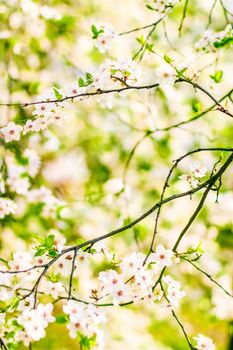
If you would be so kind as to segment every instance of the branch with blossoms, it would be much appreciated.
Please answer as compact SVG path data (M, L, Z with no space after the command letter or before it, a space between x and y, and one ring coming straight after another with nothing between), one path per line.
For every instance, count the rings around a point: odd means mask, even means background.
M200 334L192 340L178 314L179 304L186 294L180 281L167 274L168 269L182 261L186 261L227 295L233 297L232 293L222 286L214 277L194 263L204 254L201 246L179 253L180 245L201 212L211 191L216 192L216 202L223 183L223 176L233 161L233 148L229 147L198 148L186 153L174 161L164 182L159 200L149 209L133 220L114 230L87 240L67 245L66 240L56 229L49 229L45 237L34 235L28 251L12 253L8 259L1 258L0 275L0 297L1 301L0 328L0 348L7 350L14 350L16 344L22 343L32 349L32 343L45 337L48 325L55 322L65 325L71 338L78 339L81 349L95 347L102 350L104 341L104 324L108 321L103 307L114 306L125 306L138 303L157 304L164 308L169 308L191 350L212 350L216 347L211 339ZM152 90L156 88L161 94L169 86L176 86L183 83L204 94L213 104L200 112L198 106L194 104L195 115L182 121L160 128L139 128L123 119L122 122L134 130L144 133L130 150L123 171L123 185L118 194L119 196L126 192L127 184L127 172L136 153L143 141L158 131L169 131L199 119L208 113L216 110L232 119L233 115L227 102L232 101L232 89L219 98L199 82L198 76L203 69L189 73L189 65L180 65L172 58L166 54L162 55L154 50L153 37L161 22L165 27L165 21L174 7L179 4L177 0L153 1L145 5L147 9L160 16L149 25L142 26L117 34L111 25L91 25L93 44L103 55L115 39L124 35L149 29L148 34L136 38L140 46L131 59L106 59L95 71L82 74L73 83L63 87L55 86L46 90L34 101L13 103L11 95L9 102L1 103L2 107L8 107L10 120L12 110L24 110L23 118L15 122L11 121L0 129L2 137L1 144L5 152L1 165L0 192L0 217L3 226L13 225L20 200L24 203L26 214L21 216L22 227L28 216L33 215L38 221L47 219L51 223L45 229L56 223L55 227L62 227L69 205L57 196L45 186L37 187L37 177L41 164L40 158L35 151L21 147L11 141L18 141L26 135L36 132L45 131L52 124L61 125L65 118L65 111L75 103L90 99L105 104L106 96L123 96L130 91ZM192 199L197 193L201 193L199 202L184 227L178 234L171 250L156 241L159 230L159 223L164 205L186 197ZM156 212L154 226L147 249L136 251L126 256L116 255L106 248L104 240L122 234L134 227ZM167 196L167 191L181 162L188 157L204 152L221 152L219 160L214 163L211 172L199 162L194 162L189 172L183 173L177 178L189 189ZM195 52L214 53L218 50L230 47L233 41L233 28L229 24L220 32L208 31L194 45ZM135 62L137 57L141 63L146 54L152 54L163 61L162 67L158 67L150 77L150 82L142 82L140 66ZM93 273L93 285L82 295L76 295L82 271L95 260L101 261L106 268L99 264L97 273ZM183 32L189 1L185 0L182 9L182 15L178 31ZM222 80L223 71L217 71L210 78L217 84ZM62 314L57 314L53 307L59 302L62 307ZM226 19L230 15L221 1ZM215 1L208 17L211 23ZM28 119L29 107L33 107L32 116ZM224 159L225 153L230 155Z
M20 309L23 303L29 303L31 309L26 309L14 322L20 330L16 336L26 344L34 340L38 340L42 337L49 322L53 322L55 318L51 315L52 309L52 304L38 304L38 297L45 294L50 295L58 301L67 300L63 307L64 313L68 315L69 322L67 326L72 337L79 331L86 332L85 328L81 322L80 317L85 317L91 322L96 322L96 316L98 319L97 324L104 322L105 317L98 307L116 305L125 306L137 301L149 301L158 302L163 300L163 294L172 309L172 314L180 326L191 349L195 349L192 345L182 324L173 309L179 306L179 301L185 294L180 288L180 283L174 280L168 275L164 277L165 270L172 264L172 260L179 258L178 247L182 239L196 218L203 206L209 192L231 163L233 159L233 148L212 148L208 149L197 149L186 154L177 159L171 169L165 182L166 188L174 170L183 159L195 153L210 151L222 151L232 153L216 173L212 172L210 178L204 182L187 191L164 199L164 189L160 201L141 216L129 224L103 235L71 247L63 247L65 240L50 234L40 245L35 247L36 251L34 259L39 263L31 266L31 254L14 253L12 260L7 263L12 269L6 269L0 271L6 278L13 275L17 277L17 300L13 308L15 312ZM136 225L156 210L160 211L163 205L181 197L192 195L202 189L205 189L199 204L185 227L179 235L172 250L165 249L162 245L158 245L155 251L151 248L147 256L141 253L134 253L124 259L119 263L114 263L116 269L100 272L98 277L99 287L90 292L90 301L84 301L73 296L73 283L82 264L98 252L95 248L96 243L123 232ZM69 284L67 291L60 282L46 281L47 273L54 267L55 271L63 276L69 276ZM29 290L20 288L20 279L24 283L25 277L33 274L32 282L36 277L36 281ZM109 297L113 298L113 303L100 303L99 301ZM193 176L200 176L201 169L195 167ZM167 284L166 291L162 285L162 281ZM67 293L67 296L60 296L60 292ZM99 251L104 253L104 249ZM48 262L44 263L48 258ZM154 242L154 235L152 241Z
M55 88L44 93L42 100L33 102L19 103L2 103L0 105L9 107L16 106L21 107L36 106L36 110L32 114L38 118L34 120L29 119L23 127L12 122L8 123L8 125L0 129L0 132L5 136L5 142L9 142L14 140L19 141L21 132L24 134L35 131L38 132L45 129L50 125L55 123L56 124L61 125L64 118L61 114L61 109L65 107L65 102L71 100L72 102L76 99L81 99L87 97L96 96L115 93L119 93L130 90L146 90L158 87L160 84L156 83L138 86L135 85L129 86L127 80L137 80L136 75L134 78L132 72L129 74L130 78L128 78L128 73L134 67L127 66L127 68L115 68L116 63L110 63L110 65L100 67L96 79L98 76L97 85L100 85L99 76L100 72L104 72L110 69L107 74L107 78L109 81L118 82L126 86L114 89L108 89L106 90L99 88L93 84L95 78L91 76L90 81L87 86L88 90L96 87L96 91L92 91L86 92L87 88L79 87L82 91L84 88L85 92L77 93L78 87L71 87L71 89L75 94L63 97L63 92ZM167 131L198 119L217 106L217 110L230 117L233 118L233 114L220 103L232 94L232 89L218 101L211 93L178 71L172 74L175 83L183 82L188 83L208 96L214 103L214 105L198 115L188 120L163 128L158 128L153 131L147 130L148 135L156 131ZM165 70L164 72L164 77L171 76ZM110 74L113 71L121 76L120 77ZM59 94L60 98L55 98Z

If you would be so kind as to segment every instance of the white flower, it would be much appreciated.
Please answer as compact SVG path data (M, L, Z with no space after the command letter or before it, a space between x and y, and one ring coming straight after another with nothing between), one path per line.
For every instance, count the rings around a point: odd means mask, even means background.
M108 83L109 85L111 75L107 66L105 65L107 64L103 64L98 67L98 69L92 74L93 80L93 87L97 90L102 90L107 87Z
M206 167L199 162L200 161L195 161L191 166L190 172L187 174L183 174L178 178L184 181L185 181L193 188L197 187L200 182L200 179L204 177L205 176L207 171L207 167Z
M192 165L191 170L195 178L201 178L205 176L207 171L207 168L198 161L195 161Z
M102 53L105 53L109 47L110 46L110 42L116 37L116 34L113 28L110 24L101 24L95 26L99 32L100 30L101 32L102 33L98 34L98 37L94 39L94 44L97 49Z
M180 290L181 284L177 281L176 281L169 275L163 277L163 281L168 285L167 290L167 298L172 306L176 306L175 307L179 306L179 303L180 299L184 297L186 293L185 292Z
M25 177L21 177L14 181L13 181L10 179L9 178L7 182L10 186L12 191L16 192L18 194L22 195L26 195L29 189L30 185L29 179Z
M7 198L0 198L0 219L4 218L7 215L11 214L15 214L17 207L16 203L15 203L11 200Z
M115 286L111 294L112 294L113 302L114 305L117 306L121 303L125 303L130 301L132 293L131 294L131 289L128 285L121 283Z
M40 304L42 303L38 304L37 309L38 313L42 318L44 322L46 328L48 325L48 323L54 322L56 317L52 316L53 306L51 303L45 304Z
M197 187L199 183L198 180L195 179L193 175L194 174L184 174L180 176L179 175L179 179L188 183L192 188L196 188Z
M198 337L194 337L194 338L197 342L196 348L199 350L215 350L215 346L211 338L209 338L201 334L199 334Z
M185 292L180 290L180 289L173 286L168 286L167 293L168 291L167 297L171 305L171 306L175 306L175 307L179 306L180 299L182 299L186 294Z
M36 119L36 120L38 131L43 130L44 130L48 127L49 123L49 117L47 116L42 116Z
M166 266L171 266L172 264L172 258L174 254L171 250L167 249L164 248L163 245L158 245L155 253L153 253L149 256L148 263L155 262L160 269L161 267L161 269Z
M30 344L32 340L31 336L30 338L29 335L24 331L21 330L15 334L15 341L18 342L22 341L25 346L28 347Z
M23 129L22 126L18 125L17 125L13 122L9 122L6 126L0 129L0 132L4 135L5 141L5 142L9 142L14 140L19 141L20 139L20 134Z
M17 252L13 254L13 259L8 262L10 263L8 263L11 269L11 270L15 271L26 270L32 267L33 265L33 261L31 253L27 252Z
M66 277L70 275L71 274L72 262L72 254L68 253L67 254L63 256L56 262L54 266L55 268L55 272L56 274L60 273L62 276Z
M66 117L58 112L59 113L53 113L48 119L48 124L51 124L62 125L64 121L66 118Z
M23 133L24 135L28 133L29 132L38 132L40 130L39 123L38 125L37 120L34 120L28 119L26 123L23 127Z
M153 286L154 285L153 276L153 272L150 270L146 270L142 268L141 269L140 268L136 274L135 272L134 281L138 286L139 286L144 289L148 289L148 288Z
M77 336L79 330L79 332L83 331L82 326L81 328L81 323L77 322L76 323L70 322L67 325L67 329L69 330L69 334L72 339L75 339Z
M55 300L59 295L64 292L64 287L62 283L60 282L54 282L54 283L50 281L44 281L41 286L41 291L42 291L47 295L51 295Z
M67 302L68 303L63 305L63 310L67 315L68 313L71 322L76 323L80 323L80 324L85 321L84 313L85 305L72 300L70 300Z
M89 318L91 318L92 322L95 324L100 324L106 322L106 317L103 311L100 307L96 307L96 306L92 304L88 304L85 310Z
M121 264L120 262L119 266L121 269L123 274L126 275L131 275L131 276L137 272L143 265L143 263L145 259L145 255L141 253L137 252L133 252L132 254L122 259Z
M114 270L109 270L107 271L102 271L99 273L98 280L101 282L102 288L106 293L110 293L116 289L119 284L121 285L124 283L123 278L123 277Z
M31 310L26 308L18 318L17 320L19 324L21 324L24 328L29 338L33 340L39 340L45 336L45 325L42 317L41 317L36 309Z
M80 93L79 88L80 90L79 84L78 86L77 82L74 82L74 83L69 86L68 86L65 88L66 96L71 96L75 95L74 96L79 94Z
M78 271L79 268L83 268L83 266L87 266L89 263L90 254L86 252L85 252L81 249L79 250L78 251L76 257L76 263L77 261L76 265Z
M167 85L174 85L174 84L176 80L177 79L175 70L169 65L167 63L166 65L162 65L162 66L156 69L156 76L160 85L162 86Z

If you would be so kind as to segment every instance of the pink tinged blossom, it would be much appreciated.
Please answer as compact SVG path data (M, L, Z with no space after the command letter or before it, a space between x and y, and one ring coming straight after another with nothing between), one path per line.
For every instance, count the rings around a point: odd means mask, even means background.
M191 170L195 178L202 178L206 175L207 169L207 168L198 161L197 161L192 164Z
M41 316L44 322L46 328L48 325L48 323L51 323L55 321L55 317L52 314L53 309L53 305L50 303L46 304L42 304L40 303L37 307L38 314Z
M215 346L211 338L209 338L201 334L198 334L198 337L194 337L195 341L196 339L197 345L195 347L196 349L201 350L215 350Z
M54 283L50 281L44 281L44 282L41 287L41 291L43 291L46 295L50 295L55 299L63 293L64 293L64 287L62 283L60 282L54 282Z
M17 208L17 204L12 201L12 200L5 198L0 198L0 219L4 218L7 215L11 214L15 214Z
M162 269L163 268L166 266L171 266L172 264L172 259L174 255L174 254L171 250L167 249L165 249L163 245L158 245L155 253L153 253L149 256L148 263L155 262L158 267Z
M62 276L66 277L70 275L72 266L72 254L68 253L60 258L55 265L55 274L59 274L59 272Z
M120 305L118 304L129 302L132 298L131 288L127 285L122 283L123 284L118 284L114 289L111 294L113 299L113 304L116 306Z
M145 259L145 255L141 253L137 252L133 252L132 254L122 259L121 263L119 265L120 269L121 269L123 274L126 275L132 275L136 273L143 265L143 263Z
M5 139L5 142L15 141L19 141L20 139L20 134L23 129L23 127L14 123L15 122L9 122L6 126L0 129L0 131L3 135Z
M163 277L163 281L167 284L167 298L169 301L171 306L176 307L178 307L181 299L187 294L184 291L180 290L181 286L180 282L177 281L173 279L170 275L167 275Z
M110 24L97 24L96 26L98 31L102 31L98 36L98 37L94 39L94 44L97 49L102 53L104 53L109 49L111 41L116 37L116 34L113 28Z
M29 119L23 127L23 133L24 135L30 132L38 132L40 129L39 125L37 121L38 120L33 120Z

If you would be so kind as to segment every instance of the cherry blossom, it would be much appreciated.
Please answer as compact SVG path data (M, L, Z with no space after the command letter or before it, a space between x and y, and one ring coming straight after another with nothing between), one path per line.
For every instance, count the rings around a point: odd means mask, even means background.
M194 337L194 338L197 342L196 348L199 350L214 350L215 348L215 346L212 340L212 339L209 338L201 334L199 334L198 337Z
M111 24L96 24L95 26L93 25L92 27L94 44L97 49L102 53L104 53L109 49L110 43L116 36L116 34Z
M174 254L171 250L167 249L165 249L163 245L162 246L161 244L156 247L156 252L151 254L149 257L148 262L155 262L157 266L161 269L165 267L166 266L171 266L172 264L172 258Z
M20 134L23 129L23 127L19 125L17 125L13 122L9 122L6 126L0 129L0 131L3 135L5 139L5 142L15 141L19 141L20 139Z
M17 204L12 201L11 199L5 198L0 198L0 219L4 218L7 215L11 214L15 214L17 208Z

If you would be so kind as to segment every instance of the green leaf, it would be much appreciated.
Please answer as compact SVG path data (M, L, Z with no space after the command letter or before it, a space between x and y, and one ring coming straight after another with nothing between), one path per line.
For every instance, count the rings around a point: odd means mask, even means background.
M45 245L47 249L48 247L48 249L52 248L54 244L55 236L52 234L51 234L47 236L45 240Z
M38 249L36 253L34 255L35 257L42 256L46 251L46 249L44 248L40 248L42 249Z
M169 63L169 64L173 62L173 59L169 57L169 56L165 54L164 56L164 60L168 63Z
M50 249L48 252L49 256L54 258L55 257L59 254L58 253L55 249Z
M93 34L92 39L97 39L100 34L105 32L104 31L103 29L98 30L95 25L92 25L91 28Z
M201 111L202 110L202 106L200 102L201 101L199 101L195 99L196 100L192 100L192 111L195 113L197 113Z
M53 90L57 100L61 100L63 97L63 96L56 87L53 87Z
M221 40L214 43L213 44L215 48L229 47L233 42L233 37L226 37Z
M79 87L85 87L91 85L93 82L93 75L92 77L91 73L87 72L85 74L85 81L81 76L78 80L78 83Z
M143 35L142 35L138 37L136 37L136 40L140 43L138 44L144 45L145 41L145 39Z
M184 75L184 73L187 69L187 67L184 68L179 70L177 68L176 71L179 77L183 77Z
M216 71L214 75L210 75L210 77L213 81L214 80L215 83L220 83L222 80L223 75L223 71L221 70L217 71Z
M89 85L93 83L93 79L94 80L92 75L91 74L91 73L86 72L85 74L86 80L86 84Z
M146 46L146 50L150 52L153 52L154 45L152 44L148 44L147 42Z
M56 318L56 323L61 324L67 323L68 321L68 317L65 315L57 315Z
M82 332L78 332L79 340L81 347L81 348L85 349L89 349L88 350L93 346L94 346L96 342L95 341L96 338L97 337L93 336L89 338L81 333Z
M153 11L154 9L151 5L147 4L146 5L145 4L146 8Z
M20 300L18 296L16 296L12 298L10 302L9 309L13 311L14 310L18 307Z
M84 87L85 85L85 83L82 77L81 76L78 80L78 83L79 87Z

